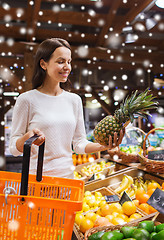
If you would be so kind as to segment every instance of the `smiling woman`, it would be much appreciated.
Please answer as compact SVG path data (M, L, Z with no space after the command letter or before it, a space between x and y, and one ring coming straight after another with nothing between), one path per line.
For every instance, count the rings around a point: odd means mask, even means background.
M113 147L112 138L109 139L109 142L106 147L98 143L89 142L86 137L83 115L82 102L80 97L76 94L64 90L61 84L66 84L71 70L71 49L69 43L63 39L55 38L44 40L41 44L40 44L35 57L34 73L32 79L33 89L21 94L17 99L14 109L13 115L11 136L10 141L10 151L15 156L22 155L24 143L28 138L35 134L39 135L38 139L34 141L32 148L32 154L30 162L30 174L36 174L37 145L41 145L45 140L45 154L44 159L43 174L49 176L73 178L73 171L74 169L72 157L72 145L75 152L81 154L102 151ZM123 136L123 133L119 133L121 138L117 139L117 133L114 142L117 146Z

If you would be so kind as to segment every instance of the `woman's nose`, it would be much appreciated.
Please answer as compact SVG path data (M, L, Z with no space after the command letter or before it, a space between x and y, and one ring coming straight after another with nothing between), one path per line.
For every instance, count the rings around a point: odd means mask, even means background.
M71 69L71 64L69 63L65 63L64 68L67 69Z

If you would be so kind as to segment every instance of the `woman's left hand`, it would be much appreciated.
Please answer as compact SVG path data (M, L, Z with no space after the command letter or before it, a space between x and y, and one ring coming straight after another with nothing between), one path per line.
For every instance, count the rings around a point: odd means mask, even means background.
M109 139L109 145L107 146L102 146L102 150L100 151L103 151L111 149L116 147L120 145L118 144L121 144L123 138L125 133L125 128L124 128L120 130L119 138L116 132L114 134L114 138L112 142L112 137L110 134Z

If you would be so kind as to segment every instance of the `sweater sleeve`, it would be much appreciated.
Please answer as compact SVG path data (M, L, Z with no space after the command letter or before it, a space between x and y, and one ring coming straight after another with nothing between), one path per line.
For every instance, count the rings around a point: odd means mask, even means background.
M12 122L11 129L11 133L9 145L10 153L14 156L18 156L22 154L22 152L19 152L16 147L16 143L18 139L19 138L24 135L27 131L29 118L29 102L25 96L26 96L25 94L21 94L17 99L13 110Z
M86 134L84 122L83 111L82 102L80 97L78 95L78 105L77 116L76 114L77 118L77 123L73 139L73 147L74 151L78 154L83 154L85 153L85 149L86 145L90 142L86 139Z

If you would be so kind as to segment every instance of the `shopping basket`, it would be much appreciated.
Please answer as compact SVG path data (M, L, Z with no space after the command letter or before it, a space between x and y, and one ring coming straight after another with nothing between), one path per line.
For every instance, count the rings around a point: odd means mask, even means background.
M0 173L0 240L30 240L34 239L49 240L70 240L72 235L73 227L76 211L80 211L82 207L84 188L84 182L80 180L42 176L43 159L44 151L44 143L39 147L37 171L36 175L29 174L30 151L32 143L38 136L35 135L27 140L24 145L22 171L22 173L17 173L2 171Z

